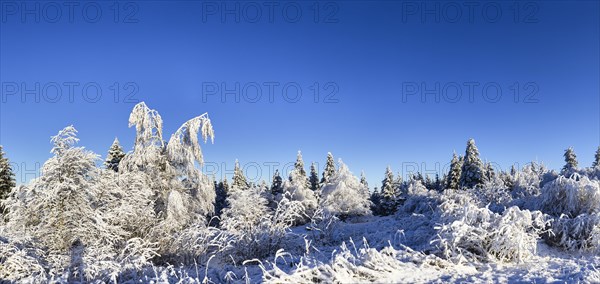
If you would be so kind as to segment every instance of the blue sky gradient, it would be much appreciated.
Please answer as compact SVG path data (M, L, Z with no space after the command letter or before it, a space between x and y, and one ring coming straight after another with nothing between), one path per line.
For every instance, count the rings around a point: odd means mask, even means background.
M22 14L23 3L3 1L0 28L0 80L3 86L0 108L0 141L12 162L31 169L51 156L49 137L71 123L79 130L80 144L103 156L116 136L127 151L132 149L135 130L128 128L127 121L135 100L144 101L163 116L165 139L188 119L208 111L215 127L215 144L202 145L206 161L219 165L219 173L232 170L235 159L248 166L248 176L257 176L256 164L261 165L261 178L270 180L268 162L291 163L301 149L308 170L311 160L323 165L328 151L344 161L357 176L364 170L372 187L379 186L387 164L396 172L407 172L416 164L424 173L444 169L455 151L463 154L467 139L474 138L483 158L506 170L513 163L522 165L535 159L554 169L563 166L563 150L573 145L582 166L589 166L600 141L600 7L597 1L579 1L519 2L481 2L470 19L464 1L453 2L456 6L442 6L448 2L413 1L283 2L275 8L272 23L267 17L269 1L245 2L160 1L120 3L117 24L114 2L96 2L103 15L94 23L80 13L83 1L69 21L67 8L61 6L61 17L54 23L53 7L44 7L44 2L27 2L31 8L40 3L39 22L34 15ZM210 94L204 89L215 84L234 88L236 81L247 96L236 103L233 95ZM81 91L88 82L101 87L102 95L97 102L86 101ZM433 89L438 81L440 101L436 103L435 94L427 94L423 103L420 91L408 94L407 85ZM499 7L502 14L497 20L482 14L482 6ZM282 94L285 85L301 87L302 95L296 103L284 98L296 96L293 88ZM240 6L239 23L232 14L221 15L222 8L234 8ZM262 87L263 96L254 103L247 98L255 96L254 82ZM48 100L56 95L52 81L61 86L62 96L55 103ZM64 83L78 83L71 101ZM268 82L277 83L272 103L268 97ZM495 87L482 94L483 86L499 87L503 94L495 101ZM435 9L439 3L439 20L420 9ZM18 168L17 179L21 183L31 177ZM111 86L119 82L120 93L116 103ZM261 18L253 24L255 5L261 7ZM32 90L38 82L41 88L31 94L22 91L23 84ZM464 94L453 103L457 83ZM292 8L300 7L302 14L295 22ZM472 102L466 84L476 84ZM314 83L320 87L318 102L314 102ZM514 83L518 82L519 96L515 102ZM134 86L138 91L130 99L126 98ZM291 16L282 16L285 3ZM336 86L333 99L324 99ZM320 11L315 22L315 2ZM458 6L462 17L455 20ZM41 96L40 102L35 102L35 93ZM93 88L86 93L94 98Z

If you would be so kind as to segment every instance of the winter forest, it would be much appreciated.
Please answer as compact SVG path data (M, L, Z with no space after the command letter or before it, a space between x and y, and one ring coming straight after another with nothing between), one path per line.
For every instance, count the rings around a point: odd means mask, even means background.
M554 171L534 161L521 169L498 171L482 159L473 139L467 140L465 153L452 154L450 171L433 176L416 173L404 180L389 167L382 170L382 184L369 185L364 175L357 177L345 163L328 153L323 173L305 164L300 151L289 177L276 172L270 181L255 184L248 181L237 162L233 178L219 180L200 171L204 159L201 144L211 142L215 136L208 113L189 120L170 136L162 131L163 118L143 102L133 107L128 125L136 130L134 148L126 153L116 139L105 158L80 146L75 126L67 126L50 139L52 157L43 164L42 175L18 187L9 164L10 152L0 149L0 193L2 216L0 223L0 282L13 283L83 282L90 283L391 283L438 282L600 282L600 147L592 165L579 165L573 148L564 151L565 166Z

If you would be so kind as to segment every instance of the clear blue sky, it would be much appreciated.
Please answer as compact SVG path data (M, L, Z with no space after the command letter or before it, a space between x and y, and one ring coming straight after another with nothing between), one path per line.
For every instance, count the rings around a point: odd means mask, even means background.
M537 159L552 168L562 167L564 149L573 145L582 165L589 165L600 142L600 45L600 8L597 1L547 1L514 7L512 1L488 2L468 8L466 2L374 1L322 2L302 1L281 3L271 9L269 2L137 2L132 3L97 2L70 7L60 0L57 7L43 2L3 2L0 26L0 78L2 82L2 102L0 106L0 141L12 162L33 169L36 162L43 163L50 155L49 137L71 123L79 130L80 144L104 157L115 136L119 138L126 150L131 150L135 130L128 128L128 115L134 104L124 98L137 87L133 100L144 101L163 115L165 140L187 119L208 111L216 132L215 144L203 145L206 161L233 169L233 160L261 165L263 178L270 180L265 163L276 162L283 164L295 161L296 152L301 149L308 169L311 160L323 165L328 151L343 159L357 176L364 169L372 187L379 186L387 164L396 172L406 171L416 163L425 172L447 165L453 152L463 153L468 138L475 138L482 157L505 169L514 163L524 164ZM209 89L216 84L231 89L239 82L242 99L238 103L230 93L222 103L220 90ZM421 101L422 92L411 87L434 89L438 81L441 101L435 102L435 91ZM236 24L235 14L221 14L223 9L235 9L239 3L240 19ZM295 104L283 96L293 99L298 85L303 94ZM119 82L120 96L115 104L112 87ZM273 102L268 98L269 82L275 82ZM92 102L96 85L103 91L97 102ZM320 90L319 103L314 102L314 82ZM514 102L515 81L519 83L519 102ZM458 85L463 94L457 102L452 102ZM325 97L335 90L334 102L324 103ZM263 96L253 103L258 83ZM468 98L469 84L474 86L473 102ZM63 96L51 102L59 85ZM74 82L74 97L69 99L70 82ZM503 95L494 103L497 86ZM255 167L250 166L248 175L256 175ZM88 100L81 94L86 83ZM18 180L24 182L19 167ZM284 84L290 88L282 95Z

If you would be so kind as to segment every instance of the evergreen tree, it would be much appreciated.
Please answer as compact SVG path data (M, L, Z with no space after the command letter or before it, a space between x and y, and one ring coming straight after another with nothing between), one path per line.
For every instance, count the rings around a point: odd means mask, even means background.
M314 163L311 164L311 169L309 181L310 185L310 189L316 192L319 188L319 180L316 168Z
M3 151L2 145L0 145L0 201L5 200L8 196L11 191L15 186L15 181L14 174L10 165L9 160L5 157L5 153ZM0 214L5 211L0 203Z
M322 184L320 185L325 185L329 180L329 178L335 174L336 170L333 155L329 152L328 151L327 159L320 183Z
M596 167L600 165L600 146L599 146L595 154L595 158L593 163L592 166L592 167Z
M433 182L434 186L434 189L437 191L441 191L443 186L442 184L442 180L440 178L438 173L436 173L435 178Z
M271 191L272 195L276 196L282 193L283 191L283 186L282 188L283 181L280 175L278 170L276 170L273 176L272 184L270 190L271 188Z
M394 213L397 209L398 203L396 188L394 185L394 177L391 168L388 166L385 173L385 177L382 181L381 194L381 201L380 214L385 216L386 215L390 215Z
M381 195L377 187L375 187L373 192L370 197L371 205L371 212L372 210L373 215L381 215Z
M459 187L462 168L462 165L459 158L457 157L456 153L453 153L453 157L451 161L450 168L450 169L447 175L446 184L446 189L458 189Z
M306 188L311 188L311 186L306 172L304 168L304 164L302 156L301 151L298 151L297 158L297 159L294 165L296 171L296 175L294 175L294 178L298 178L304 181ZM293 177L291 174L289 177L291 182Z
M121 146L118 139L116 137L113 143L108 152L108 154L104 164L106 168L114 171L117 172L119 171L118 167L120 162L123 158L126 155Z
M243 173L242 169L240 167L238 160L236 159L234 168L234 172L232 184L232 190L240 190L238 189L244 190L249 188L249 185L245 176Z
M461 171L460 182L460 187L472 188L477 186L483 184L485 178L484 175L484 166L479 156L479 152L475 144L474 139L469 139L465 153L464 160Z
M218 182L218 185L215 180L216 187L215 185L215 191L216 195L215 200L215 216L220 217L222 213L223 209L227 207L227 197L229 189L228 187L227 178L226 178L222 181Z
M486 163L484 168L485 178L486 181L491 181L495 179L496 175L493 167L491 163L487 162L489 163Z
M578 165L577 158L575 153L572 147L569 147L569 148L565 150L564 156L565 162L566 163L562 170L563 173L566 174L576 169L577 169Z
M370 199L371 194L369 190L369 187L364 171L361 171L360 183L362 186L363 191L362 194L365 197L363 198Z

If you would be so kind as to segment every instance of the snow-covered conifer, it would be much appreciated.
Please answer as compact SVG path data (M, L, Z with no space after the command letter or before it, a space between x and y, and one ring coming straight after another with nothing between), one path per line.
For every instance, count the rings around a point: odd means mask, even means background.
M123 158L126 155L121 146L118 139L116 137L113 143L108 152L107 158L106 159L104 163L104 166L108 169L118 172L119 170L118 166L120 162Z
M336 172L334 159L332 153L328 152L325 166L320 183L321 183L322 186L326 184L331 176L333 176Z
M231 190L244 190L249 188L249 185L245 176L239 164L239 162L236 158L234 169L234 174L232 179Z
M276 170L273 176L272 184L270 190L271 188L271 193L276 196L277 195L279 195L283 193L283 180L280 175L278 170Z
M459 159L456 154L455 152L451 161L449 173L448 172L446 183L446 188L449 189L458 189L460 185L460 180L462 168L462 164L461 164Z
M15 180L13 171L10 165L9 160L5 157L5 153L3 151L2 145L0 145L0 201L5 200L8 196L10 192L15 186ZM0 203L0 215L4 211L2 206Z
M573 171L577 169L578 165L578 163L576 155L572 147L569 147L569 148L565 150L564 156L565 162L566 163L563 168L562 171L563 174L568 174Z
M386 215L390 215L397 211L398 204L398 200L397 189L394 185L394 177L391 168L388 166L385 173L385 177L382 181L381 194L381 209L380 213L385 216Z
M310 189L316 192L319 188L319 180L316 168L314 161L312 164L311 162L310 178L309 176Z
M460 182L460 187L472 188L479 185L483 184L484 180L484 166L479 156L479 152L475 144L474 139L469 139L465 153L464 160L461 171Z
M592 162L592 167L596 167L600 165L600 146L599 146L595 154L593 164Z

